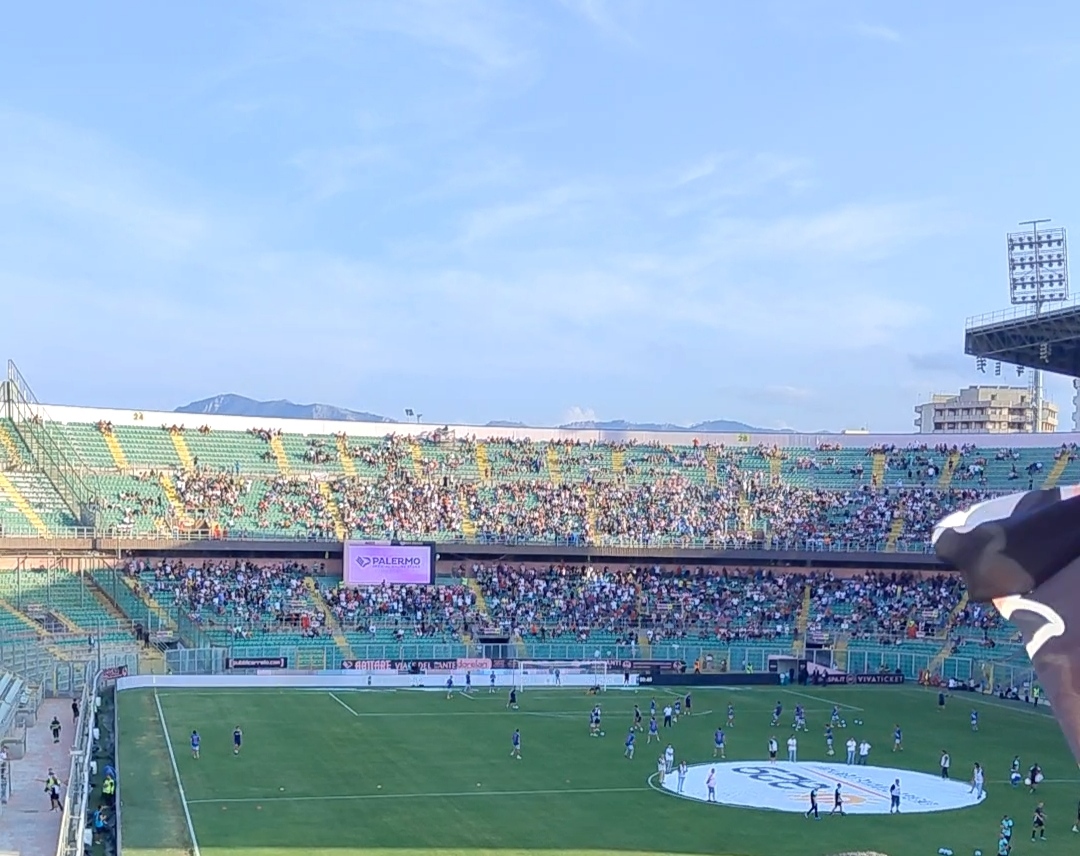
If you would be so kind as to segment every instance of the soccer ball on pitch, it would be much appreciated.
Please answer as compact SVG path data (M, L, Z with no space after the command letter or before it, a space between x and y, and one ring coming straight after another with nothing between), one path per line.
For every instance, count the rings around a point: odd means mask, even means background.
M606 736L604 731L600 731L599 733L600 737Z
M1014 787L1018 786L1021 780L1021 775L1015 772L1011 774L1010 779L1012 786Z
M840 727L842 728L846 728L846 721L842 719L840 721Z
M238 755L239 754L239 750L238 749L234 749L234 755Z

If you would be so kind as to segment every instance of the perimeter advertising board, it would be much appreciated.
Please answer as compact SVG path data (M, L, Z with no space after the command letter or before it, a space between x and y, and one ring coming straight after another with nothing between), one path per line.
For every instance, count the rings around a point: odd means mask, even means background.
M825 685L903 685L905 676L896 674L851 674L844 673L824 675L824 681Z
M344 542L343 565L345 584L362 586L366 585L399 584L425 585L434 583L436 564L435 544L381 544L353 541Z

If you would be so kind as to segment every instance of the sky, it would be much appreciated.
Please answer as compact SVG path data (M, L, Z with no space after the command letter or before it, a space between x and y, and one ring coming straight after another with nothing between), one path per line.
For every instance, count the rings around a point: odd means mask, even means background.
M911 431L915 403L932 393L995 380L962 354L965 318L1008 307L1004 234L1035 216L1080 229L1075 105L1080 74L1080 5L1047 1L1034 16L1006 2L697 2L626 0L256 3L236 2L14 4L0 32L0 289L3 345L43 402L164 410L220 393L333 404L397 417L410 407L434 423L481 423L497 419L546 425L591 418L680 423L729 418L768 428ZM1048 390L1071 423L1071 382L1052 377Z

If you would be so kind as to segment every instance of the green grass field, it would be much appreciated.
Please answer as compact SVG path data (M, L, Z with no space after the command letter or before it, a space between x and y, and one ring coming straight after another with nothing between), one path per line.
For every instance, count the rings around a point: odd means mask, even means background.
M1080 848L1080 836L1070 833L1080 792L1080 778L1055 721L1043 712L960 693L939 713L934 694L913 687L879 688L711 690L694 692L695 713L663 735L689 763L712 758L712 734L731 701L737 708L737 726L728 732L728 759L765 759L771 707L780 698L787 714L800 702L806 705L811 733L801 736L800 760L826 760L822 729L834 702L843 705L849 728L836 732L839 757L849 733L872 742L871 764L936 773L942 747L952 754L954 778L966 778L975 760L987 769L988 797L979 806L937 813L834 817L815 823L795 813L732 808L676 798L649 786L658 751L640 738L635 760L623 759L623 744L634 702L647 714L649 699L667 697L662 689L602 693L605 738L589 738L586 714L596 699L574 690L526 690L518 712L505 710L505 695L482 690L469 697L418 691L163 690L122 692L118 700L123 849L126 856L170 856L192 850L183 803L162 728L167 729L199 850L205 856L288 856L292 854L533 854L723 854L727 856L811 856L872 849L894 856L933 856L942 845L963 856L977 849L996 855L998 821L1006 812L1017 820L1012 853L1073 854ZM1030 815L1036 799L1006 784L1012 755L1041 763L1047 776L1038 798L1046 802L1049 841L1029 844ZM523 732L523 761L510 759L510 736L516 726ZM890 753L893 722L905 728L905 752ZM194 727L202 733L202 759L192 759L187 736ZM246 741L239 758L231 752L231 731L239 723ZM969 731L970 708L980 710L980 732Z

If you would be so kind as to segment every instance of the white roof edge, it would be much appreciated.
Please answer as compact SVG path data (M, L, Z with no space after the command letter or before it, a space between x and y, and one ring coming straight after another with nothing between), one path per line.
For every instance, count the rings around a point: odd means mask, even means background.
M106 420L116 426L150 427L177 426L192 431L204 425L216 430L245 431L253 428L276 430L291 434L322 435L344 434L359 437L381 437L389 434L420 436L446 426L459 437L474 437L481 440L509 438L539 441L548 440L655 443L685 446L694 443L720 445L814 448L823 443L839 444L845 448L870 448L890 444L902 447L914 444L931 446L972 444L984 448L1047 448L1080 441L1080 433L1028 434L950 434L946 435L908 434L764 434L624 431L582 429L486 427L482 426L400 423L377 423L279 418L265 418L211 414L194 414L163 411L84 407L46 404L39 406L46 418L63 423L95 423Z

